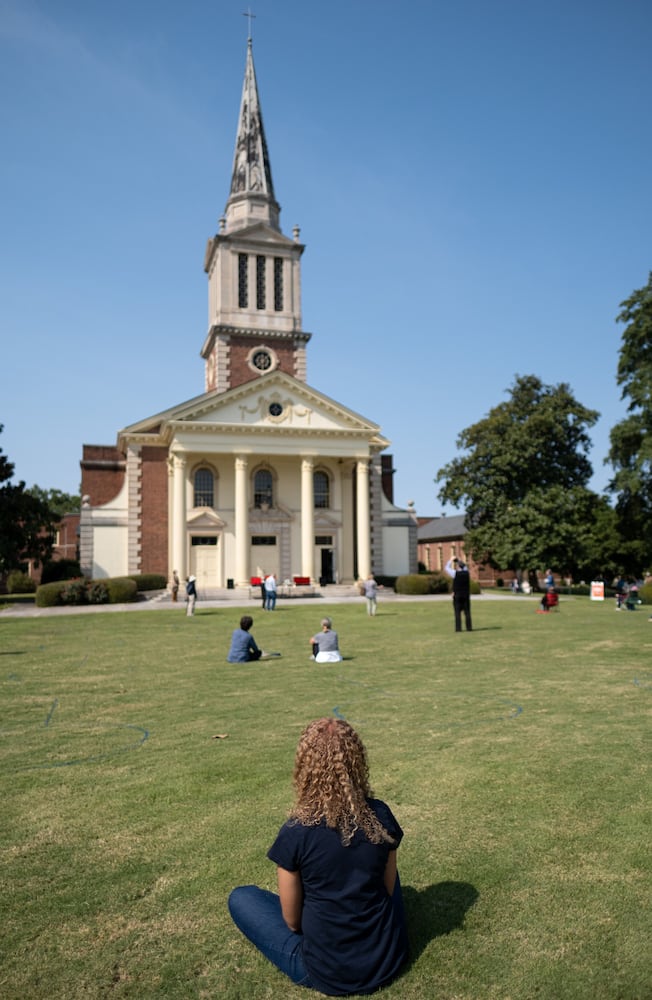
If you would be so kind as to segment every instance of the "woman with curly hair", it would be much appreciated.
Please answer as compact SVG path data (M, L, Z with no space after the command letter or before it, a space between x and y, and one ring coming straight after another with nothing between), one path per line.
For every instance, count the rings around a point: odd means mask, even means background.
M372 992L395 978L407 958L407 936L395 853L404 834L386 803L372 797L366 751L358 735L345 720L325 718L310 723L300 737L294 767L295 805L267 855L277 866L279 895L250 885L234 889L229 898L229 910L236 925L257 948L295 983L333 996Z

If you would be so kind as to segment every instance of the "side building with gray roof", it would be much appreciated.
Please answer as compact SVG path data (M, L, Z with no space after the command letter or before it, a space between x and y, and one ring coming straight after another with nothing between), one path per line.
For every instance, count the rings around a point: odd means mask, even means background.
M448 559L456 557L462 559L468 564L471 577L479 582L480 586L494 587L498 578L502 576L507 586L513 573L495 570L484 564L477 564L467 553L465 547L465 538L467 530L465 526L465 514L456 515L431 518L419 518L419 525L417 534L418 544L418 562L425 570L431 572L443 572Z

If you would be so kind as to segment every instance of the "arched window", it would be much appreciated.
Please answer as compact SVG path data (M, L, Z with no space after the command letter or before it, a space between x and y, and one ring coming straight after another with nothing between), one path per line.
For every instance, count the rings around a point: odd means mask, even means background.
M330 482L328 474L322 471L315 471L313 475L314 508L330 508Z
M201 468L195 472L194 479L194 507L214 507L214 475L209 469Z
M269 508L273 506L273 476L270 470L264 469L260 469L255 473L254 482L254 508L260 508L264 507Z

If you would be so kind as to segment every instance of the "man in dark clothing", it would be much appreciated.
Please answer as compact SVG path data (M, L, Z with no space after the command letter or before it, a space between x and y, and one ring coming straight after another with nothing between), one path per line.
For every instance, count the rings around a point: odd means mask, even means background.
M466 630L471 632L472 628L470 602L470 575L466 564L456 558L447 560L445 571L453 579L453 600L455 619L455 632L462 632L461 618L464 613Z

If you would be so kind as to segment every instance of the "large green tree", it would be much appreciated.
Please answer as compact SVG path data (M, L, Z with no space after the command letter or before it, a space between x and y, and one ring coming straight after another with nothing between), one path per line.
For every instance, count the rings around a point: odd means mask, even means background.
M575 573L589 560L594 511L598 497L586 487L593 471L588 456L591 444L587 429L594 425L600 414L578 403L567 384L545 385L535 375L517 376L506 401L491 409L486 417L461 432L456 444L463 453L437 472L436 481L443 484L438 495L442 501L467 510L465 548L477 560L501 569L528 570L550 566L561 572Z
M25 488L25 482L14 484L9 482L14 473L14 464L10 462L0 448L0 574L4 574L22 564L29 559L46 560L51 554L54 541L54 523L60 519L51 512L47 504L41 499L30 494ZM4 425L0 425L1 432Z
M647 284L622 302L617 321L624 324L617 371L617 382L622 388L621 398L628 400L628 416L612 428L610 435L610 449L607 459L615 471L608 488L616 495L616 506L621 534L624 540L623 553L626 569L637 573L644 569L649 569L652 563L652 271Z

